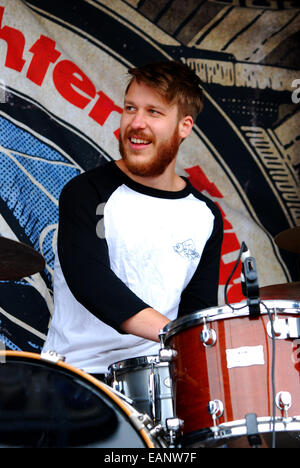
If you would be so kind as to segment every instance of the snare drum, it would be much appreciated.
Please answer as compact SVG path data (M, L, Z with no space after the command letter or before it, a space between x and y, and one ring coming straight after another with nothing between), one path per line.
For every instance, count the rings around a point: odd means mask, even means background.
M206 309L178 319L165 326L165 346L175 350L175 356L169 366L174 390L175 414L184 421L181 444L188 447L230 446L249 447L249 445L274 446L274 435L276 440L276 447L300 447L300 305L296 301L263 301L269 311L261 304L261 313L258 318L250 318L249 310L246 304L233 305L240 310L233 310L228 306ZM273 345L275 345L275 358L274 375L272 372ZM273 338L270 316L273 322L276 339Z
M158 356L142 356L117 362L108 367L107 383L133 401L133 405L137 410L150 416L154 424L160 423L166 429L166 419L174 417L172 385L169 370L169 363L160 361Z
M38 354L22 352L6 351L0 351L0 447L44 448L71 448L75 447L86 448L149 448L158 446L150 434L150 428L144 424L139 413L126 402L121 399L113 392L111 388L88 374L69 365L61 360L52 361L55 354L46 352L45 357Z

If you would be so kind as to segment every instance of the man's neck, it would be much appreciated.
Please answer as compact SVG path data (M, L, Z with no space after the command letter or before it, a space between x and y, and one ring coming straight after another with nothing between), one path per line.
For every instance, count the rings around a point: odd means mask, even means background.
M122 159L116 161L116 165L129 177L136 182L151 188L168 191L178 191L183 190L186 186L186 182L179 176L175 172L175 162L170 165L164 172L164 173L158 176L150 177L139 176L131 173Z

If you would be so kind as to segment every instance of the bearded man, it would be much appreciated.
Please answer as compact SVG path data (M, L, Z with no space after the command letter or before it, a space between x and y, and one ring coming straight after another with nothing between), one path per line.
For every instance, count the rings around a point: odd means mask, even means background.
M196 118L203 106L203 94L198 77L188 66L177 62L168 61L145 65L129 70L131 78L125 92L124 109L121 117L119 147L121 158L81 174L67 183L60 196L58 241L54 277L54 313L45 345L44 351L51 349L65 356L68 363L100 378L106 373L110 364L133 357L157 354L159 350L159 332L170 322L183 315L217 305L220 256L223 232L221 212L213 202L195 189L187 179L176 174L175 169L179 146L192 130Z

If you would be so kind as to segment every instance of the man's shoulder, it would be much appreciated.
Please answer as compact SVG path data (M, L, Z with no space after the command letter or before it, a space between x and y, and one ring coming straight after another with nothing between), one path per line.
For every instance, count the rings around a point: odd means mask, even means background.
M204 193L197 188L195 188L190 182L191 192L197 199L198 199L203 202L214 212L220 212L220 208L219 207L214 200Z
M67 182L62 191L62 196L67 194L75 196L80 193L92 191L97 191L97 192L105 190L106 191L111 187L118 186L121 182L118 178L118 171L116 171L114 162L110 161L102 164L94 168L88 170L76 176Z

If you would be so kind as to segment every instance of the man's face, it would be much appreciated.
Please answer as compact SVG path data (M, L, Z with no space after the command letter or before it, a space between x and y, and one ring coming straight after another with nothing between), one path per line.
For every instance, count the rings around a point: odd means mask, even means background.
M171 105L164 100L155 90L142 83L138 84L134 79L125 97L124 110L121 119L119 149L124 162L131 173L139 176L150 177L161 175L177 155L178 150L181 140L178 130L178 114L177 105Z

